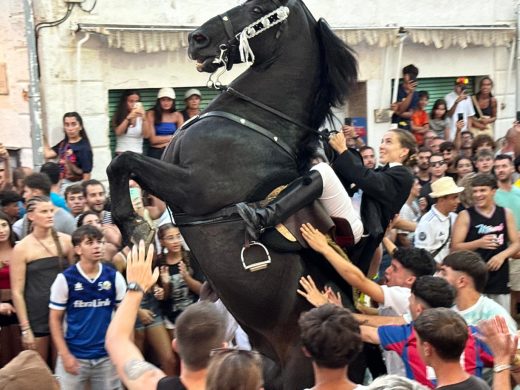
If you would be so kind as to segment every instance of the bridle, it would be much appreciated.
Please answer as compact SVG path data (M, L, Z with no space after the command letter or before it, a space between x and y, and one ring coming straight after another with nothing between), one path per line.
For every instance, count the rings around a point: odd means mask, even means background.
M223 14L219 15L229 41L219 46L220 52L218 56L214 59L213 63L222 65L223 70L217 70L209 76L207 86L231 94L279 117L299 127L304 129L308 132L316 134L319 138L326 141L330 135L330 131L318 131L300 122L278 110L254 99L230 87L223 85L219 80L224 72L231 69L233 65L231 58L235 55L238 49L242 62L250 61L254 63L255 58L254 54L249 45L248 40L259 35L277 25L281 25L275 35L275 39L279 39L282 33L282 24L289 18L290 11L288 7L281 4L279 0L271 0L277 7L275 10L261 17L244 28L241 32L234 34L233 24L227 14Z
M214 59L213 63L224 66L227 71L231 70L233 63L231 59L238 51L242 62L250 61L254 63L255 57L253 52L249 45L249 39L259 35L277 25L281 25L280 26L274 38L278 40L282 32L282 23L286 21L289 16L290 12L288 7L283 5L277 0L271 0L277 7L275 10L261 17L244 28L238 33L234 35L234 28L230 18L227 14L223 14L219 15L224 27L225 32L228 39L227 42L219 46L220 54Z

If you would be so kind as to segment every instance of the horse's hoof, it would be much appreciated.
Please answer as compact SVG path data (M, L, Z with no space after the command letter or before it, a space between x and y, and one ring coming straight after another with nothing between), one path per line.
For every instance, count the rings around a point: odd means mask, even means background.
M150 226L148 222L144 221L139 221L141 222L137 222L137 226L133 230L131 237L131 241L134 245L138 245L141 240L145 241L144 242L146 247L147 247L154 242L155 233L155 229Z

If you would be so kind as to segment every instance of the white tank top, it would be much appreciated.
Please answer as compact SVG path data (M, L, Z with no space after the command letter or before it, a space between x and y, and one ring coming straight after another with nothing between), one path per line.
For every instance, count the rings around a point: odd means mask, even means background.
M121 135L117 136L116 153L121 153L126 151L130 151L142 154L143 150L143 122L142 118L138 117L136 121L134 126L129 126L127 130L126 134Z

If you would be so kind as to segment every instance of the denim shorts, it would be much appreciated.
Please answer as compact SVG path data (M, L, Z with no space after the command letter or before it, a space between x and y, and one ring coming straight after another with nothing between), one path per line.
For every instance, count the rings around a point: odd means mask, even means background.
M160 308L159 303L152 293L146 293L144 296L140 306L141 309L146 309L152 311L153 319L151 323L145 325L140 321L139 317L136 318L135 329L138 330L144 330L144 329L160 325L164 323Z

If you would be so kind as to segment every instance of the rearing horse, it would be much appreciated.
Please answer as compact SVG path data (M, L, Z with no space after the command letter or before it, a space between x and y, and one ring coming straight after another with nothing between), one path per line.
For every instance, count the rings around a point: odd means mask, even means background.
M213 18L189 35L189 56L196 61L198 70L212 73L224 66L230 69L234 63L255 59L253 65L233 82L230 87L209 105L200 117L177 131L160 161L129 152L117 156L107 169L110 185L114 219L127 239L137 240L150 235L149 227L134 213L128 189L128 180L132 178L148 191L166 202L172 210L183 235L208 279L226 306L248 333L254 347L274 361L278 369L274 379L266 378L268 388L296 389L312 385L312 370L309 362L301 353L297 320L300 313L310 307L296 292L299 278L308 272L319 282L338 278L333 269L315 253L307 250L281 254L270 248L271 264L261 271L251 272L242 265L241 257L245 228L233 205L243 201L251 202L261 200L275 188L296 179L307 169L309 157L318 140L317 128L323 123L332 106L342 104L357 75L357 64L350 50L332 32L324 20L316 21L301 0L249 0L219 16Z

